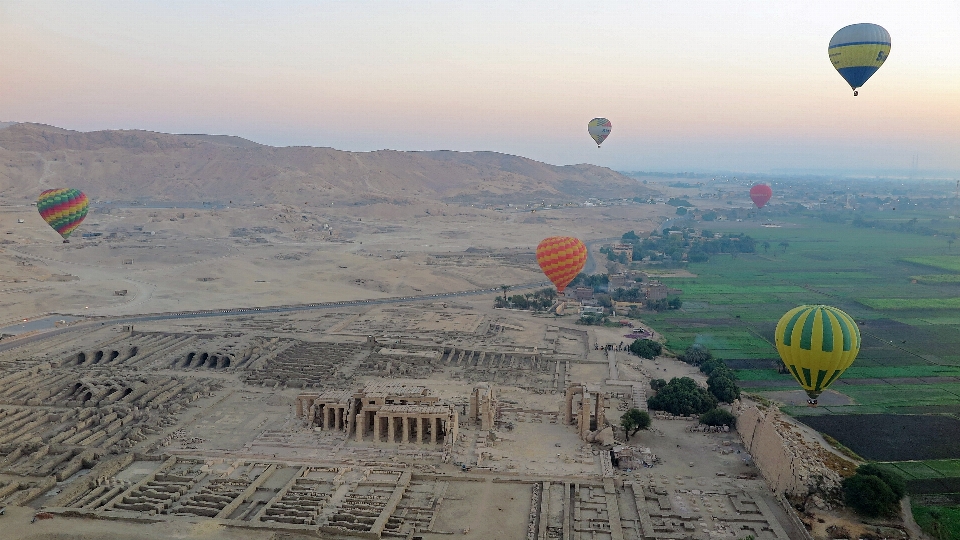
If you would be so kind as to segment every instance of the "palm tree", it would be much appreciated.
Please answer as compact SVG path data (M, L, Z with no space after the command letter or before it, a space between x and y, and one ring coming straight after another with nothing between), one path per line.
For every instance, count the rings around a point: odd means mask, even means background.
M500 286L503 292L503 297L505 303L507 300L507 291L511 289L511 285L505 285L505 284Z

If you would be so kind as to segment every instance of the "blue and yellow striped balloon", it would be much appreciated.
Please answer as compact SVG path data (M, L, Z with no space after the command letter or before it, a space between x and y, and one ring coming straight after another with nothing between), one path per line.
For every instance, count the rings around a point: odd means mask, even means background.
M858 95L857 88L861 87L880 67L890 54L891 42L890 34L881 26L869 23L860 23L847 26L836 32L830 41L828 48L829 57L833 65L854 91L854 96Z
M803 305L788 311L778 322L775 335L776 347L784 363L815 405L818 396L852 364L860 349L861 339L858 326L850 316L837 308L821 305Z

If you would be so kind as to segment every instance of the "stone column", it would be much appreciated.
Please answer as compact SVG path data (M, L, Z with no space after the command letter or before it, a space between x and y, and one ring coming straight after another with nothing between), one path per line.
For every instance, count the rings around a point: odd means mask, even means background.
M582 387L578 385L574 386L568 387L565 394L565 406L564 425L569 425L573 423L573 399L578 393L582 395Z
M388 428L388 438L387 442L392 443L395 441L395 437L394 416L387 416Z
M363 411L356 413L356 419L355 423L356 431L356 442L362 442L365 427L363 418L364 412Z
M451 431L452 441L455 446L458 436L458 429L459 419L458 412L455 410L453 411Z
M320 410L322 418L322 427L325 431L330 429L330 422L329 415L330 411L328 407L324 405L320 405L321 409Z
M296 413L297 417L303 417L304 415L303 398L299 397L298 397L296 401Z
M431 445L435 445L437 442L437 434L439 430L439 418L435 417L430 417L430 441Z
M423 442L423 436L424 420L421 416L416 419L417 436L416 443L421 445Z
M602 430L605 423L605 397L602 393L598 393L597 396L595 410L595 415L597 423L597 429L598 431Z
M410 420L409 416L404 416L402 419L402 426L403 432L401 438L401 442L405 444L409 442L410 424L409 420Z
M478 417L479 411L478 407L479 395L479 389L475 387L472 391L470 396L469 407L469 419L475 421Z

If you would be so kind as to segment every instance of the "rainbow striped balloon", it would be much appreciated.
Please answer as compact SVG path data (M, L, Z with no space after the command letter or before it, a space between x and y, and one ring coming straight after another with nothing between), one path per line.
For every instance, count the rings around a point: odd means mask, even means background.
M811 399L811 404L815 404L817 397L852 364L860 350L861 338L857 324L848 314L834 307L819 305L803 305L789 311L780 318L775 331L775 341L777 349L784 363Z
M38 198L37 203L38 210L43 219L66 240L70 235L80 224L88 213L88 200L85 194L75 188L57 188L43 191Z
M540 242L536 251L537 261L544 273L557 288L558 293L563 293L565 288L580 272L584 267L587 257L587 248L579 239L571 237L549 237Z

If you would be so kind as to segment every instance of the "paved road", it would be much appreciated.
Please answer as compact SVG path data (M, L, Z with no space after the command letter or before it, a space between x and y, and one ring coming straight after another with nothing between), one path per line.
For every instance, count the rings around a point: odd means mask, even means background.
M5 343L0 343L0 351L5 351L64 333L91 329L106 325L127 324L165 320L173 320L214 317L226 317L249 314L266 314L329 309L349 307L459 298L501 292L499 287L425 295L372 299L277 306L159 313L129 316L106 317L46 331L19 339L10 339ZM620 240L615 237L590 240L585 243L588 249L588 257L583 272L590 274L596 270L597 262L590 252L592 245ZM551 285L547 280L511 286L512 291L545 287Z
M127 324L152 321L235 316L239 315L281 313L386 304L432 300L452 299L501 292L498 287L455 292L412 296L346 301L262 307L159 313L130 316L107 317L63 327L19 339L11 339L4 343L0 343L0 351L4 351L64 333L91 329L106 325ZM512 286L511 289L518 290L544 287L551 285L546 280Z

